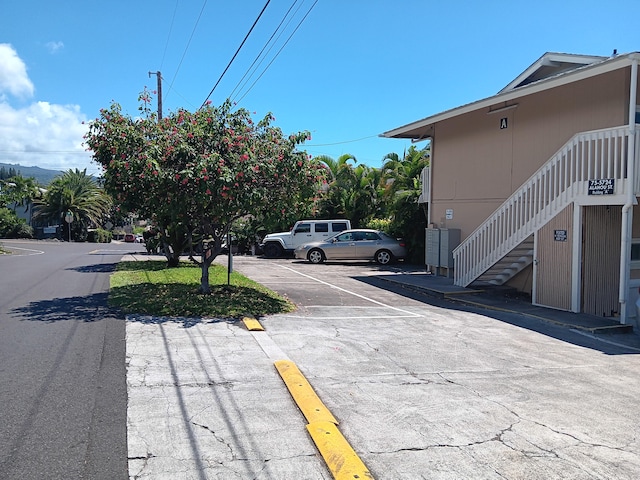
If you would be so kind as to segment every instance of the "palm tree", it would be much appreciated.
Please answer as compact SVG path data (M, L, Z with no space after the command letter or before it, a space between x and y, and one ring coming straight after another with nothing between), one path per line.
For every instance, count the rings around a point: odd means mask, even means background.
M352 161L356 161L355 155L347 154L342 154L338 159L334 159L326 155L322 155L315 157L315 160L325 165L330 173L329 180L331 182L336 180L340 171L345 168L347 169L352 166L347 162Z
M412 145L405 153L402 159L395 153L387 154L383 160L383 166L382 168L385 194L388 198L396 196L420 196L420 186L419 182L422 169L428 165L430 153L428 148L421 150Z
M420 210L418 201L421 191L420 177L423 169L429 164L430 149L418 150L415 146L411 146L404 154L403 159L394 153L387 154L383 160L381 180L384 201L387 214L391 219L391 227L393 234L405 236L409 249L409 256L415 261L419 261L424 252L422 247L424 243L424 228L426 224L426 217Z
M4 180L0 180L0 206L9 205L13 204L13 210L15 213L17 206L29 206L31 201L41 195L41 191L33 178L25 178L19 175Z
M68 229L72 225L62 221L70 211L74 226L74 232L76 239L84 239L87 229L91 226L101 226L103 217L107 214L111 206L111 198L98 185L94 178L86 174L86 169L82 171L78 170L69 170L58 177L51 183L44 199L38 202L36 217L56 222L66 225L67 233L63 238L68 238Z
M377 210L377 186L379 182L379 175L376 169L367 166L363 164L356 164L356 158L350 154L345 154L336 159L326 156L320 156L315 159L323 163L329 172L329 183L320 204L319 211L322 216L334 218L349 218L354 227L362 226Z

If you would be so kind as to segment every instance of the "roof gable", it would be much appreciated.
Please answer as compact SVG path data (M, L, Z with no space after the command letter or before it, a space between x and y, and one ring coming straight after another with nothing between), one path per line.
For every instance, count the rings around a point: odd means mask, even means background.
M640 62L640 52L632 52L608 57L599 57L549 53L544 55L517 78L501 91L493 96L451 109L419 120L380 134L383 138L408 138L415 142L430 138L434 135L435 123L485 108L488 114L508 108L516 108L518 98L538 93L595 76L628 67L634 62ZM573 63L573 69L566 65L548 65L551 69L540 70L547 63L555 62ZM548 76L542 76L535 78L535 71L541 76L545 71ZM554 67L557 71L552 73Z
M555 76L589 65L605 60L611 57L595 56L588 56L582 55L547 52L498 93L507 92L526 85Z

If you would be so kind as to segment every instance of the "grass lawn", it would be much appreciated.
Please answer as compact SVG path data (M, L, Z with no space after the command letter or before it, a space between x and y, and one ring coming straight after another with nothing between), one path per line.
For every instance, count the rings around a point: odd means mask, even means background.
M166 268L166 261L146 261L130 262L126 261L119 263L110 280L109 304L120 309L125 313L133 313L159 316L182 317L239 318L245 315L253 315L257 317L268 314L292 312L296 307L293 303L261 285L235 272L231 274L230 285L227 285L227 269L220 265L214 264L209 268L210 282L212 292L209 296L198 293L200 282L201 268L191 263L182 263L178 268Z

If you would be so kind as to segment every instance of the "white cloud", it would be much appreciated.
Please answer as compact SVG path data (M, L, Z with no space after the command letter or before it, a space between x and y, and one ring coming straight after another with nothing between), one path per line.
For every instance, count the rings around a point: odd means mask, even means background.
M27 74L26 67L24 63L18 56L16 52L10 44L0 44L0 95L4 95L4 91L12 95L18 97L31 97L34 92L34 87Z
M52 41L45 44L46 47L52 55L56 53L64 47L64 43L60 41L56 42Z
M91 165L90 156L83 146L83 135L87 132L86 117L77 105L58 105L43 101L35 101L26 106L14 107L9 102L10 97L22 98L33 95L34 87L27 75L25 64L9 44L0 44L0 162L17 164L64 171L73 168L87 169L91 174L98 167Z

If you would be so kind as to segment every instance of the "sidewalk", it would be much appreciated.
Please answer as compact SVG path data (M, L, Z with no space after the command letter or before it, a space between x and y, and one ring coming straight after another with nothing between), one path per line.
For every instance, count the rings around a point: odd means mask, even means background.
M192 319L128 315L126 330L128 416L127 427L130 480L259 478L327 480L329 471L305 426L309 423L277 372L282 360L295 363L323 403L340 423L340 431L376 479L384 479L443 478L493 478L499 470L505 478L525 478L527 471L544 471L547 479L581 475L584 461L607 468L612 477L633 478L627 474L640 464L632 447L592 449L593 445L633 445L635 418L625 406L639 390L634 376L639 364L640 338L634 334L596 335L587 329L612 323L602 319L535 307L521 300L455 287L451 279L429 275L410 265L337 269L350 277L340 290L332 283L305 279L319 273L301 276L289 267L269 269L257 261L250 268L239 259L235 265L247 273L267 270L269 274L257 277L269 285L293 285L312 293L321 288L325 297L337 290L346 296L359 285L352 280L369 281L379 290L367 288L369 298L379 293L381 301L330 299L307 310L262 318L265 331L250 331L239 320L210 318ZM583 335L603 339L595 342L560 329L584 327ZM544 335L537 335L539 320L563 326L543 325ZM125 259L150 260L148 255L129 255ZM413 297L414 301L405 300L383 289ZM562 422L552 415L562 411ZM573 320L562 324L562 315ZM535 318L522 320L519 313Z
M533 305L529 300L508 291L499 289L488 290L476 288L469 288L454 286L452 278L430 274L411 266L407 266L398 272L378 275L377 278L397 285L412 291L437 298L460 303L479 308L519 314L535 318L545 322L594 335L601 336L624 338L624 343L640 349L640 335L634 331L633 326L628 324L620 324L617 319L600 317L582 313L575 313Z

